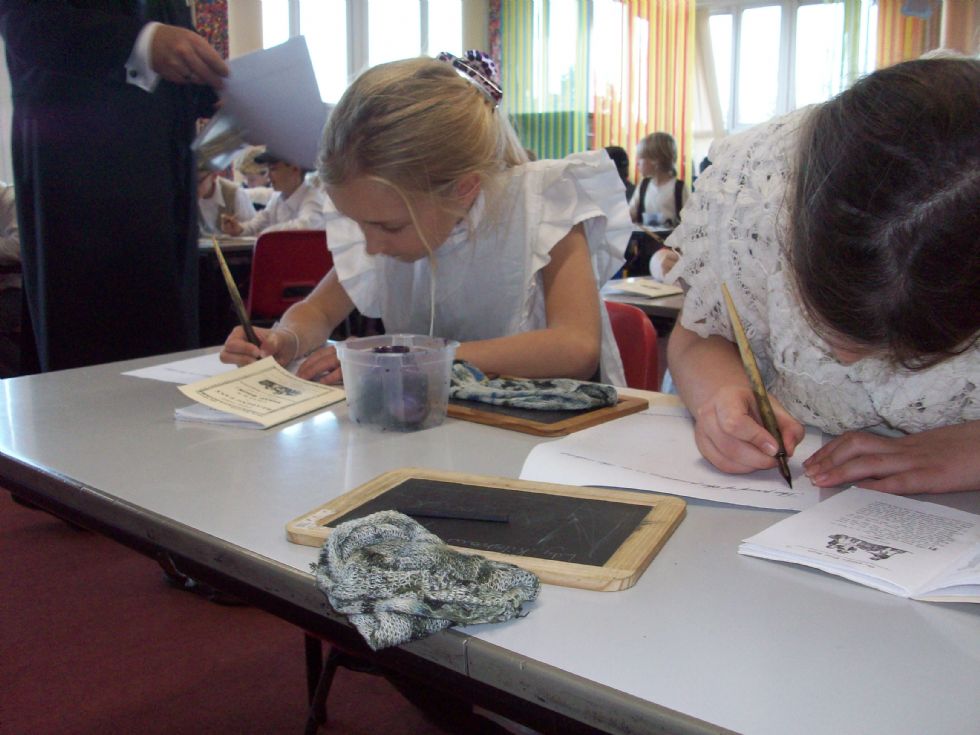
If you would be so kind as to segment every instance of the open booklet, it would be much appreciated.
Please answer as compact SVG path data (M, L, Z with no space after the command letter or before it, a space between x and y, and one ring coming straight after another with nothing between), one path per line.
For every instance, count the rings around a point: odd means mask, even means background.
M180 391L198 403L193 406L175 409L175 417L179 420L213 423L227 423L262 428L268 428L343 400L346 393L340 388L300 379L278 364L272 356L247 366L215 375L193 383L179 386Z
M792 516L743 541L739 548L741 554L805 565L899 596L920 600L942 602L980 602L980 516L936 504L859 488L851 488Z

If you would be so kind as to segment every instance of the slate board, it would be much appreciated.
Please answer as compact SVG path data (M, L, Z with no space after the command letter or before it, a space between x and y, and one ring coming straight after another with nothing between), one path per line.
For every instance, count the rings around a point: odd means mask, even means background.
M389 471L286 524L289 541L319 547L337 524L387 509L417 514L416 520L451 546L460 550L512 563L536 573L545 583L612 592L632 587L685 515L686 503L680 498L635 491L553 484L414 468ZM424 516L428 513L506 518L506 522Z
M450 400L447 413L449 417L495 426L505 429L547 437L561 436L643 410L649 406L647 399L633 396L620 396L617 405L597 408L566 411L547 411L507 407L475 401Z

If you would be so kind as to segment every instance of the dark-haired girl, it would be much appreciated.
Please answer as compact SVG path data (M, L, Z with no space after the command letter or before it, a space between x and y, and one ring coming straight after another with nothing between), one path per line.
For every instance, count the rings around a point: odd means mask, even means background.
M809 424L838 436L803 463L809 478L820 487L854 484L893 493L945 492L980 488L980 60L940 58L903 63L874 72L828 102L787 116L718 143L671 243L684 253L670 276L688 286L684 309L669 345L670 373L694 418L696 438L702 455L722 470L742 473L775 466L776 441L760 424L723 303L719 284L728 284L771 394L785 445L791 454Z

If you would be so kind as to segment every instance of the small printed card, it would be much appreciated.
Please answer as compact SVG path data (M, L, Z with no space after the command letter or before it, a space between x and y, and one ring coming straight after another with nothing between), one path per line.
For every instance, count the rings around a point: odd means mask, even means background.
M186 385L179 386L180 391L198 403L215 411L203 412L196 408L176 410L176 418L184 420L224 423L241 423L242 418L265 429L338 402L345 398L345 392L340 388L300 379L281 366L271 356L250 365Z
M607 287L608 289L652 298L660 298L684 293L680 287L659 282L648 277L636 277L609 281Z

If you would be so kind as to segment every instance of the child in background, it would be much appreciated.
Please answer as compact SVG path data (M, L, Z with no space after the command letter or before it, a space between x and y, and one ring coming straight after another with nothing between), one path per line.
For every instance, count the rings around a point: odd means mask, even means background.
M298 371L301 377L336 383L341 376L334 348L323 346L330 333L355 307L364 315L381 318L388 333L430 334L461 341L457 355L490 374L591 379L625 386L619 353L597 289L620 267L631 227L619 175L604 150L530 163L499 102L501 97L488 58L471 51L464 60L443 53L439 59L419 58L383 64L366 71L350 86L329 118L321 148L320 177L340 216L327 216L327 240L334 257L334 267L306 299L290 308L273 331L260 331L261 347L249 344L237 327L225 343L222 360L241 365L272 354L283 364L314 349Z
M722 301L720 283L727 283L767 384L787 451L791 453L804 434L803 422L838 436L803 463L808 477L820 488L850 483L896 494L980 489L980 171L980 61L962 58L911 61L876 71L830 101L783 117L713 146L711 160L671 241L683 254L671 277L688 285L684 309L668 343L671 374L695 420L696 441L703 455L722 470L737 473L775 466L776 441L761 426Z
M244 222L233 215L221 215L221 230L226 234L234 236L256 236L266 232L289 230L302 230L319 229L323 226L325 199L323 192L305 181L306 171L266 150L254 158L255 163L268 166L268 171L275 193L264 208Z
M257 163L255 159L266 151L265 146L250 146L243 151L237 159L234 165L236 176L252 203L256 211L263 209L274 195L275 191L272 187L269 173L268 164Z
M204 166L199 164L197 171L198 218L199 234L204 235L221 234L221 218L226 215L234 216L237 221L246 222L255 216L255 210L245 190L239 185Z
M656 132L648 135L640 141L637 151L637 161L641 179L630 200L630 211L632 222L657 227L675 227L680 220L680 212L689 195L684 183L677 178L677 146L673 136L665 132Z

